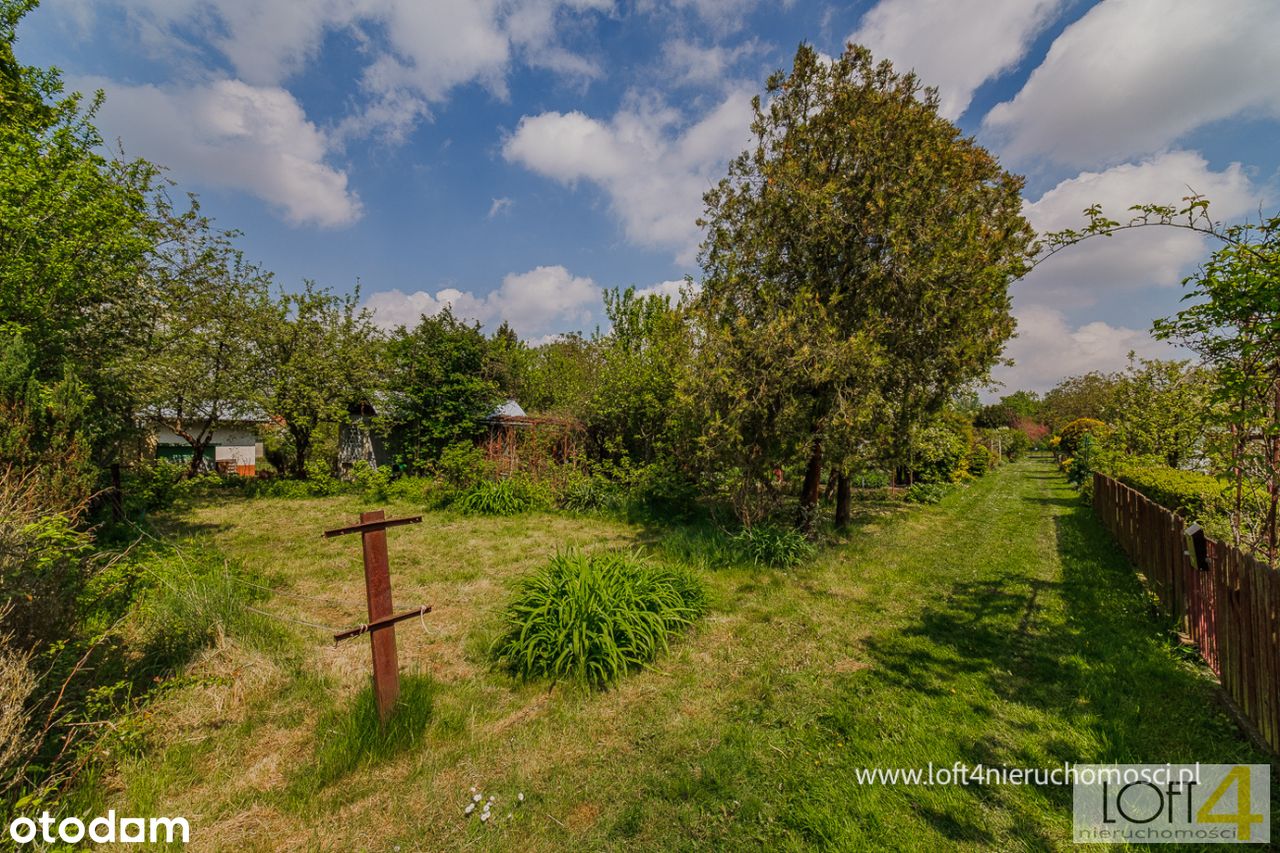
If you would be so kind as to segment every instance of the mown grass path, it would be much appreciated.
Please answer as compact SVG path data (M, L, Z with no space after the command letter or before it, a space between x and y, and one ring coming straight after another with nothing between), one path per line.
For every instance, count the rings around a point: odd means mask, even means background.
M861 519L846 543L793 573L735 569L704 572L714 604L707 622L655 666L602 695L516 684L485 667L483 651L504 586L562 541L649 542L653 529L548 515L513 522L431 518L393 542L393 565L438 603L434 635L425 640L406 631L401 661L434 679L426 741L407 753L317 778L324 714L339 712L361 683L364 649L336 653L315 643L318 677L277 667L236 700L204 690L165 710L176 719L195 719L195 735L157 750L121 775L116 806L143 803L160 813L193 815L198 847L438 850L468 845L500 849L1055 849L1070 846L1070 788L1022 786L902 787L857 784L857 768L974 765L1037 768L1072 762L1225 762L1266 760L1243 741L1215 701L1212 686L1174 648L1131 569L1075 494L1047 463L1027 462L1002 468L934 506ZM298 543L275 513L308 513L308 524L355 508L340 501L203 508L185 521L202 527L224 551L250 561L270 553L272 572L311 594L348 595L357 589L347 567L316 558L312 542ZM496 821L486 826L461 814L472 784L500 796ZM206 705L225 701L220 720Z

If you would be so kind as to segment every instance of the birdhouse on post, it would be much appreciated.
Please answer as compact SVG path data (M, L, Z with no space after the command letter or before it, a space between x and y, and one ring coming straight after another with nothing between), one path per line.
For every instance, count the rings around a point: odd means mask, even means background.
M1190 560L1193 568L1198 571L1209 571L1207 544L1207 538L1202 526L1197 523L1193 523L1184 529L1185 553Z

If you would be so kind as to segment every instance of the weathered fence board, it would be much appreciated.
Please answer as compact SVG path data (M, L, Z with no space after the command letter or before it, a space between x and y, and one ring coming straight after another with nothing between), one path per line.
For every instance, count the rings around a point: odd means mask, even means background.
M1129 487L1100 473L1094 476L1093 506L1096 515L1143 574L1162 607L1196 646L1242 715L1252 723L1274 752L1280 753L1280 574L1255 558L1225 543L1208 540L1208 566L1198 571L1186 553L1183 519Z

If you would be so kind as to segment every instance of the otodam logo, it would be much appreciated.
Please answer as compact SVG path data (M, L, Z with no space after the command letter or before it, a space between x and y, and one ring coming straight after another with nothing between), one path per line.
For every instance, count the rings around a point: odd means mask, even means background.
M1074 841L1080 843L1266 843L1270 840L1270 767L1266 765L1096 765L1092 782L1077 781L1073 788L1074 810Z
M117 818L115 810L109 810L107 815L93 818L87 822L77 817L69 817L59 820L46 811L38 818L21 816L11 820L8 827L9 839L19 845L38 843L49 844L58 843L77 845L90 842L100 844L125 843L172 843L189 841L189 826L186 818L155 817L149 818L127 817Z

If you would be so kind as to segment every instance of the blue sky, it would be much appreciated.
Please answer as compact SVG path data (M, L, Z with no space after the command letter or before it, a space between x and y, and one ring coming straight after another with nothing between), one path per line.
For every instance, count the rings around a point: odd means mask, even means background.
M940 88L943 112L1027 178L1027 215L1041 229L1073 225L1086 204L1178 200L1190 187L1211 197L1218 217L1236 219L1275 204L1280 162L1280 4L1266 0L887 0L846 4L725 0L48 0L19 27L19 56L28 63L60 66L72 87L108 93L99 124L129 152L166 165L181 188L195 190L220 225L244 231L242 246L289 288L308 278L347 291L358 281L381 323L408 322L445 304L491 328L505 318L532 340L600 322L600 288L627 285L671 291L686 274L695 276L700 196L747 141L748 104L771 70L785 66L802 40L831 55L853 38ZM1020 332L1007 351L1017 364L995 374L1008 386L1045 390L1066 374L1122 367L1126 353L1167 354L1146 333L1152 319L1177 309L1180 281L1213 247L1191 234L1149 230L1073 248L1013 287Z

